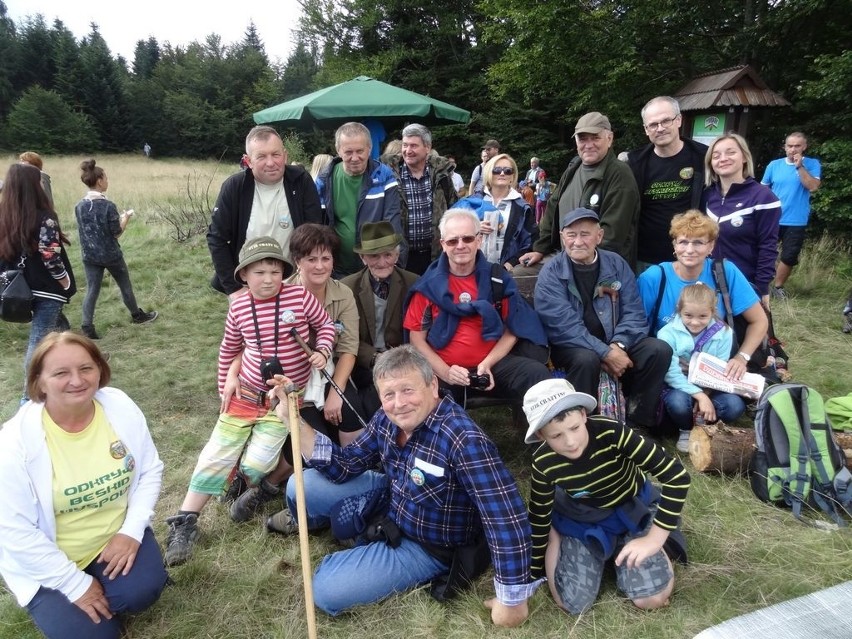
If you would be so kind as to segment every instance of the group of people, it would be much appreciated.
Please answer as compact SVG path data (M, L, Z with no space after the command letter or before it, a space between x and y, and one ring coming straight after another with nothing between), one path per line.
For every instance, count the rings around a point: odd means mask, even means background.
M646 435L657 428L660 402L678 430L681 451L698 412L706 421L735 419L745 409L741 398L696 387L687 381L682 363L699 349L727 359L726 376L740 378L767 330L768 255L774 255L780 206L755 181L746 141L728 133L706 150L680 136L677 102L655 97L641 113L652 144L620 162L613 155L610 121L599 112L583 115L574 131L579 154L561 177L537 226L532 208L517 195L517 165L510 156L495 151L459 207L450 162L432 152L431 132L417 123L403 129L401 152L372 161L369 130L349 122L335 132L336 157L312 174L287 162L287 151L274 128L257 126L246 137L246 169L225 180L215 205L207 238L215 273L211 284L229 298L218 364L220 416L199 457L180 510L167 518L166 566L186 563L199 543L199 514L212 496L224 496L235 521L248 521L275 498L283 506L265 522L271 533L297 534L291 431L299 428L309 529L329 528L347 547L324 558L313 577L314 601L330 616L430 581L436 598L448 597L494 564L494 597L486 602L495 625L516 626L529 616L528 600L545 578L557 605L575 615L594 604L607 561L615 563L618 587L641 609L667 605L674 583L673 561L687 560L679 519L691 480L679 460ZM142 609L157 600L168 578L150 527L163 470L140 410L122 392L108 388L110 368L88 336L55 331L35 345L27 376L28 401L0 434L0 481L11 498L0 520L0 573L47 637L117 636L116 614ZM534 446L530 497L526 506L495 445L464 409L469 396L494 395L522 406L528 425L523 441ZM53 245L61 249L63 238L41 188L33 197L39 228L54 228ZM65 250L51 250L56 260L43 268L65 293L71 283ZM521 296L512 274L526 270L538 274L533 307ZM720 257L730 303L719 298L713 257ZM616 385L616 411L600 402L605 379ZM291 393L298 393L299 423L291 423L286 404ZM793 170L812 177L817 170L794 155ZM739 335L724 320L728 306L744 328ZM490 260L482 249L496 235L502 238ZM0 258L10 253L0 234Z

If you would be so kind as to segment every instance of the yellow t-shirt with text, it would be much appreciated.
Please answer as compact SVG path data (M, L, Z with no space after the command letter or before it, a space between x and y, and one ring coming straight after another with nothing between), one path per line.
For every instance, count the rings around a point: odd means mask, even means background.
M113 430L100 404L95 401L95 413L91 423L78 433L69 433L58 426L45 410L42 420L53 469L52 485L57 536L56 544L81 570L89 565L101 552L113 536L119 531L125 520L128 502L128 493L135 467L135 460Z

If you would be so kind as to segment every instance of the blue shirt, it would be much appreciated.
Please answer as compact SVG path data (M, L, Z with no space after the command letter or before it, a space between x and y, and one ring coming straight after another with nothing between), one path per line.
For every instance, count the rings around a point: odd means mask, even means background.
M642 273L637 280L640 295L654 335L675 317L677 301L683 288L700 281L715 290L716 285L712 271L713 260L708 258L697 280L682 280L674 270L672 261L651 267ZM733 315L739 315L759 301L756 292L737 266L725 259L724 268L730 294ZM650 318L658 296L662 270L666 273L665 287L656 318ZM718 295L718 311L720 317L725 318L725 310L722 296Z
M498 600L512 606L527 599L539 583L530 583L531 530L525 506L514 480L499 456L495 445L451 397L445 397L402 447L396 443L400 430L380 408L363 433L349 446L342 448L334 444L324 435L317 433L310 465L335 483L341 483L379 465L392 484L389 514L405 535L414 541L449 548L473 543L481 530L485 533L495 570L495 589Z
M774 160L768 165L761 181L764 185L769 186L781 202L782 207L780 225L785 226L807 226L810 210L810 192L802 185L798 170L794 163L788 162L787 157ZM803 157L802 163L809 174L816 179L821 179L821 164L816 158Z

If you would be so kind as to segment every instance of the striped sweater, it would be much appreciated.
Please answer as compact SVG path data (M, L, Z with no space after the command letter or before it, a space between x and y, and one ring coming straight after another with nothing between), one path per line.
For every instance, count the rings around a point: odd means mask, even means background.
M533 574L535 578L543 576L545 555L551 523L551 517L556 485L562 488L570 495L584 494L580 499L588 506L606 508L617 507L637 495L645 480L645 472L653 474L662 485L661 498L654 521L659 527L671 531L677 527L691 479L678 459L668 456L663 449L617 421L599 416L592 416L587 419L589 442L580 459L571 460L554 452L545 442L533 454L529 508L533 547Z
M282 285L278 298L279 331L277 349L275 342L276 296L263 300L254 300L259 330L259 344L252 311L253 296L249 293L240 296L230 306L227 314L223 339L220 347L218 363L218 390L222 393L229 368L235 357L244 352L239 374L240 379L250 387L260 391L268 389L261 376L260 360L277 355L287 376L298 386L302 387L307 383L310 373L310 365L304 352L290 334L291 328L296 328L299 334L305 341L311 344L309 330L316 334L315 349L324 348L331 352L334 345L335 329L331 320L316 298L303 287L295 285Z

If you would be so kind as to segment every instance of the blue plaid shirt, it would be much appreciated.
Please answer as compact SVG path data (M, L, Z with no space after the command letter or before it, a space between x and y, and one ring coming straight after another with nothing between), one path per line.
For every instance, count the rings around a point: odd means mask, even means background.
M314 453L309 463L333 482L341 483L370 469L378 462L391 481L390 515L407 537L422 543L451 548L472 543L480 530L484 530L495 569L495 590L498 600L507 605L514 605L527 599L539 584L530 580L531 530L524 504L513 478L503 464L494 444L452 398L445 397L401 449L396 443L400 429L390 421L382 409L377 412L362 435L346 448L337 447L324 435L316 433Z
M399 181L408 210L408 235L407 240L412 250L419 251L431 249L433 236L432 217L433 192L431 181L431 169L427 161L422 178L415 178L403 162L400 167L400 177Z

